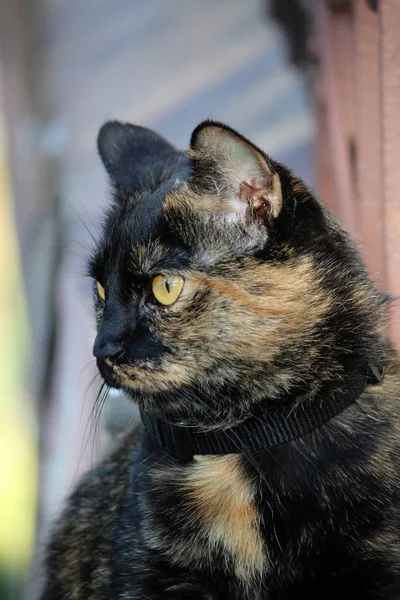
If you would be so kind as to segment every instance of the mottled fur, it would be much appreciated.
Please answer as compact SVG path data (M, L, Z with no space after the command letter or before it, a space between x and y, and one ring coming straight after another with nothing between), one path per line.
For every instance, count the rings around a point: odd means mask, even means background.
M116 194L89 271L106 289L106 303L95 293L98 334L94 350L105 382L123 389L148 410L209 430L234 425L253 414L261 417L286 403L301 414L312 401L329 402L329 397L356 377L366 379L368 369L386 360L385 378L380 385L368 386L356 402L311 434L251 455L199 456L184 466L166 455L146 432L128 435L117 452L84 479L72 497L54 533L47 558L48 578L43 600L86 600L182 598L247 600L396 599L400 597L399 367L395 355L388 352L385 336L385 299L370 281L358 254L341 227L298 178L237 133L223 125L207 122L195 129L189 153L178 152L153 132L117 123L105 124L99 135L99 149ZM161 307L151 294L151 278L163 274L183 276L185 283L177 303Z

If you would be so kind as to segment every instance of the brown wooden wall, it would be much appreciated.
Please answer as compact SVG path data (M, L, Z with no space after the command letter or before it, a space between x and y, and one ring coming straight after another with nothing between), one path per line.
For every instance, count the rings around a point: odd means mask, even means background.
M390 317L390 330L396 345L400 349L400 307L397 299L400 295L400 20L400 0L313 0L308 5L312 12L319 64L316 85L318 113L318 162L319 192L359 242L372 275L376 281L394 296Z

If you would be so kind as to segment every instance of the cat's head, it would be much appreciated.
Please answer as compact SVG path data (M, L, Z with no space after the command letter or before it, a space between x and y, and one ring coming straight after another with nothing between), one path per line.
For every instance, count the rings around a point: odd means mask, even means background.
M193 416L197 419L206 414L215 420L239 418L266 398L279 400L297 393L307 393L357 370L360 357L376 340L379 296L367 278L358 257L342 230L300 180L239 134L221 123L204 122L193 131L189 152L179 152L153 131L112 121L101 128L97 146L113 185L114 201L106 218L103 232L89 270L95 281L95 298L98 332L94 347L98 367L107 384L123 389L145 405L166 415Z

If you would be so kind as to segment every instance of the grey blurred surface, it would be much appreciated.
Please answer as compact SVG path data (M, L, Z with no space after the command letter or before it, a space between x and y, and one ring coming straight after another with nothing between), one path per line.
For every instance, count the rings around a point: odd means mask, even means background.
M94 336L90 284L83 276L85 256L98 232L99 220L108 200L108 184L96 152L95 142L99 127L107 119L114 118L152 127L182 149L187 146L191 131L200 120L207 118L223 120L249 137L275 158L283 161L312 184L313 119L299 74L287 65L281 35L268 19L265 3L260 0L66 0L46 0L43 8L44 20L43 40L46 94L51 117L42 136L46 151L58 159L59 177L62 252L56 280L57 329L49 411L45 429L42 504L45 524L55 515L64 497L83 471L91 467L111 447L105 424L114 432L131 421L133 409L121 399L109 398L106 415L95 428L95 413L92 409L99 381L89 384L96 373L90 350Z

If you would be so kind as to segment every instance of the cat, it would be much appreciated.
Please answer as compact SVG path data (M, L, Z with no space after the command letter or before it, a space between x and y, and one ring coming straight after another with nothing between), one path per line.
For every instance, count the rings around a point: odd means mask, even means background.
M106 386L118 388L139 402L143 423L138 433L128 433L116 451L80 482L55 528L46 557L47 578L42 600L192 599L273 600L400 599L400 367L386 336L387 297L371 282L357 250L340 225L302 181L243 136L221 122L205 121L194 129L188 152L178 151L159 135L145 128L115 121L104 124L98 135L98 151L111 181L113 199L88 270L93 280L97 333L93 351Z

